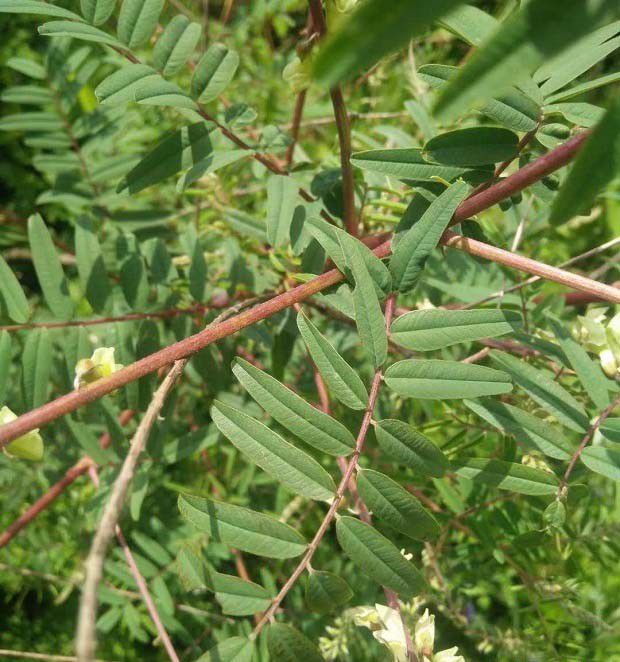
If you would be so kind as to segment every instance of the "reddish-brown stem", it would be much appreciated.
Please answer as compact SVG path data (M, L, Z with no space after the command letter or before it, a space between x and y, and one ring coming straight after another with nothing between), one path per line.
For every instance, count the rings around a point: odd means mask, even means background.
M89 457L84 457L65 472L64 476L13 522L7 528L0 536L0 549L6 545L23 529L27 526L78 478L88 472L90 468L94 466L94 462ZM118 422L120 426L124 426L130 421L134 414L133 410L125 410L119 415ZM110 443L111 439L109 433L104 433L99 440L99 445L105 449Z
M605 408L602 412L596 419L589 429L571 458L557 491L558 498L561 498L563 492L567 485L575 465L586 447L590 442L596 432L602 424L620 404L620 395L617 395L609 406Z
M293 161L295 148L298 140L305 102L307 91L303 90L296 95L296 99L290 131L291 135L291 141L287 149L285 160L287 169L291 168Z
M459 205L450 224L456 224L473 216L514 195L566 165L574 158L581 147L590 134L589 130L578 134L553 150L533 161L522 168L512 175L503 179L486 189L471 196Z
M330 526L343 499L362 452L374 409L377 401L382 375L382 369L380 368L375 372L370 391L367 405L356 441L355 449L346 467L329 509L300 562L298 564L254 629L252 635L255 639L266 624L272 619L287 594L308 567L319 545ZM385 325L387 331L390 327L394 308L394 297L390 296L387 301L385 311Z

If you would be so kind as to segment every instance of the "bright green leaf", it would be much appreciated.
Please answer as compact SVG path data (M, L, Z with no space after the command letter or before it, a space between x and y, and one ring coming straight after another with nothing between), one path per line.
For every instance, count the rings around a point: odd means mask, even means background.
M116 0L80 0L80 6L82 14L86 20L94 25L99 25L106 22L113 12L116 6Z
M216 43L211 45L196 66L191 82L191 95L201 103L207 103L215 99L227 86L231 81L235 74L239 64L239 55L221 44Z
M267 184L267 211L266 220L267 236L270 244L274 247L286 246L290 241L290 231L297 202L298 185L290 177L278 175L270 175Z
M580 457L581 461L591 470L606 477L616 481L620 481L620 450L599 446L591 447L585 448Z
M201 35L202 29L200 23L192 22L184 15L176 15L168 24L155 45L153 52L153 65L165 76L172 76L180 71L197 45Z
M103 31L91 25L79 22L71 21L51 21L39 26L38 31L42 36L59 37L70 37L76 39L98 43L121 49L125 48L122 43L115 38Z
M475 458L459 462L452 463L453 469L457 475L492 486L522 494L531 495L545 495L556 494L558 487L558 481L554 475L545 471L515 463L492 459Z
M117 31L119 39L131 49L143 46L149 39L157 26L160 15L166 0L123 0L118 20Z

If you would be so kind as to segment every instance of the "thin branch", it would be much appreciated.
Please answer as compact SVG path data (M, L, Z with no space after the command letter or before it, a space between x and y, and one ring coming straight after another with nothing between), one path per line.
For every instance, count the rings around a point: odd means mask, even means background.
M130 449L112 489L110 497L106 505L85 565L86 571L82 596L80 603L76 643L76 651L79 662L93 662L96 640L95 626L97 603L97 589L102 577L105 555L122 510L124 499L129 488L139 458L147 442L151 430L160 413L168 394L183 371L186 361L180 360L175 363L166 377L155 393L148 408L133 437Z
M78 662L78 658L73 656L69 656L22 651L18 651L5 649L0 649L0 657L7 657L15 659L22 659L39 660L49 662ZM93 662L107 662L104 660L96 660Z
M595 420L586 433L578 447L573 454L558 488L557 494L560 499L568 483L568 481L577 462L586 447L590 442L596 432L605 420L610 416L613 411L620 403L620 395L618 395L602 412Z
M367 405L356 441L355 449L347 465L329 509L300 562L283 586L252 632L252 637L256 638L262 629L273 617L287 594L307 568L325 534L329 528L343 499L362 452L378 396L379 388L382 377L382 370L380 367L375 373L371 387ZM390 296L387 301L385 312L385 321L386 333L390 326L394 308L394 297Z
M300 125L302 118L307 92L306 90L303 90L297 94L290 131L291 135L291 141L287 148L285 160L287 169L291 168L293 162L294 152L298 141L300 129Z

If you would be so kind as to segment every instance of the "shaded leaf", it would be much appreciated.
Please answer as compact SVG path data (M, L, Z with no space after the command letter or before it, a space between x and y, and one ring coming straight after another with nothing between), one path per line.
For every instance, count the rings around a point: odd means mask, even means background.
M234 76L239 64L239 57L237 53L218 43L211 45L202 57L195 68L190 87L192 96L202 103L207 103L215 99L227 86Z
M263 611L268 608L271 601L271 596L267 590L258 584L237 577L216 572L211 572L209 576L210 586L222 608L223 613L236 616L242 616L251 615Z
M22 378L26 403L29 409L33 409L42 405L47 401L52 363L52 346L49 332L43 327L29 332L25 342L22 357Z
M82 14L86 20L94 25L99 25L105 22L112 14L116 6L116 0L80 0L80 7Z
M309 576L306 587L305 598L306 604L311 611L324 614L332 612L337 608L348 602L353 596L353 591L344 579L330 572L318 571L312 571Z
M516 156L519 139L515 133L503 128L478 126L459 129L441 134L428 141L424 148L424 155L433 161L452 166L479 166L511 159Z
M558 488L558 482L554 474L520 464L491 459L475 458L464 461L452 463L453 469L459 476L510 491L528 495L548 495L555 494Z
M595 447L586 447L580 457L581 461L591 470L606 477L616 481L620 481L620 450L597 446Z
M104 263L101 247L92 223L88 218L82 217L76 221L75 240L76 260L79 274L85 293L86 297L94 310L99 311L103 310L111 293L111 289Z
M297 202L298 185L289 176L271 175L267 183L267 211L266 220L267 236L270 244L275 247L286 246L290 241L290 231Z
M312 642L297 630L289 625L278 623L273 623L268 630L267 641L270 658L282 662L298 662L302 660L305 662L323 662L324 659Z
M219 643L199 658L196 662L250 662L252 658L254 648L252 642L242 637L232 637Z
M30 309L28 301L19 282L11 269L0 255L0 295L5 303L9 317L14 321L20 324L27 322L30 316Z

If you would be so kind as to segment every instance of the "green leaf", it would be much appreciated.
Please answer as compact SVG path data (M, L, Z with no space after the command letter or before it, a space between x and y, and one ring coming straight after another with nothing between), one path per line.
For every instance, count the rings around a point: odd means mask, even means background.
M24 346L22 358L22 378L26 403L29 409L33 409L42 405L47 401L50 380L52 361L52 346L49 332L44 327L28 332Z
M324 662L324 659L312 642L294 628L288 625L279 623L273 623L268 630L267 641L270 658L279 662L298 662L302 660L305 662Z
M488 37L472 55L465 65L443 90L435 105L435 112L444 119L453 118L472 105L482 103L513 85L523 82L541 63L565 49L613 12L616 6L616 0L566 0L559 12L557 5L546 0L531 0L508 18Z
M557 318L549 316L549 322L561 348L568 359L572 368L576 373L581 383L588 395L599 409L605 409L610 403L608 388L613 383L608 381L601 369L600 364L593 361L582 346L573 339L570 333L560 322Z
M73 304L69 296L68 284L50 234L41 217L36 213L28 219L28 234L35 270L46 301L52 312L61 320L68 320L73 314Z
M580 457L581 461L591 470L599 474L616 481L620 481L620 450L597 446L595 447L586 447Z
M596 125L603 117L605 113L604 109L589 103L582 103L570 102L568 103L559 103L545 106L544 111L546 116L560 115L570 122L576 125L589 128Z
M198 122L176 131L161 142L150 152L130 171L119 185L118 192L128 189L130 193L134 194L196 164L212 152L212 147L210 134L214 127L203 122Z
M338 519L336 527L338 542L346 554L361 571L379 584L394 591L403 599L410 599L422 591L425 585L424 579L412 563L406 560L392 543L371 526L354 518L346 516Z
M271 597L268 591L258 584L237 577L216 572L211 572L209 576L210 584L209 588L214 591L216 599L222 607L223 613L235 616L246 616L261 612L268 608L271 601Z
M476 481L510 491L528 495L547 495L556 494L558 487L558 482L554 474L520 464L491 459L475 458L452 463L453 470L461 477Z
M94 91L95 94L101 104L117 106L135 99L135 91L144 79L156 75L156 71L149 66L141 64L130 64L123 67L103 80Z
M427 142L424 148L424 155L432 161L452 166L473 167L503 161L514 158L517 153L519 139L517 135L508 129L493 127L478 126L459 129L444 133L433 138Z
M160 15L166 0L123 0L118 20L117 31L119 39L131 49L134 49L144 45L149 39L157 26Z
M111 289L103 259L102 250L91 220L83 217L76 221L75 242L76 259L78 271L86 297L94 310L99 312L103 310L111 293Z
M408 179L420 181L432 181L436 178L451 181L468 172L469 168L442 165L431 163L424 159L423 150L416 148L406 148L404 149L383 149L358 152L352 155L351 163L358 167L366 170L396 177L400 179Z
M19 85L10 87L5 89L0 96L1 100L6 103L14 103L32 105L44 105L53 102L53 94L49 89L41 87L37 85Z
M120 49L125 49L124 45L115 38L103 31L91 25L79 22L71 21L51 21L39 26L38 31L42 36L59 37L64 36L86 41L108 45Z
M70 11L52 4L35 0L0 0L0 13L12 13L27 14L51 16L80 21L82 20L80 16Z
M399 317L392 323L390 334L392 340L402 346L417 351L430 351L444 348L459 343L500 336L511 332L522 323L522 316L515 312L496 309L454 311L434 309L428 310L413 311Z
M0 334L0 403L4 403L6 400L6 395L9 383L12 355L12 343L10 335L7 331L2 331Z
M195 242L191 264L188 275L189 277L189 289L190 293L195 300L200 302L204 301L207 284L208 270L203 250L199 242Z
M385 374L385 381L388 386L401 396L423 399L443 399L468 398L506 393L512 390L510 375L484 366L472 365L454 361L409 359L398 362L389 367Z
M220 93L224 90L231 81L235 74L239 64L239 55L221 44L215 43L210 46L198 63L194 71L190 86L192 97L203 103L207 103L217 98Z
M301 311L297 317L298 327L307 346L311 356L326 384L334 396L349 408L362 410L366 408L368 399L368 394L364 385L357 373L340 355L335 349Z
M195 662L251 662L254 649L253 643L247 639L240 637L232 637L221 642L212 648L199 658Z
M550 217L550 223L557 226L567 221L574 216L586 212L594 204L596 197L620 172L620 97L613 101L600 123L596 126L579 153L553 204Z
M210 583L207 573L207 567L202 557L195 553L192 549L186 548L182 548L179 552L176 559L176 570L183 588L187 591L193 591L206 588Z
M0 130L11 131L25 131L29 133L36 132L55 132L63 130L63 125L61 120L55 113L41 112L27 112L18 114L6 115L0 119Z
M351 453L355 445L355 441L351 433L339 422L310 405L302 398L275 379L244 360L237 357L233 366L233 373L256 402L275 420L306 443L322 451L335 456L345 456Z
M350 270L343 246L349 235L343 230L319 218L310 216L306 220L305 226L310 233L321 246L340 271L344 274L348 274ZM361 254L367 269L373 278L378 294L391 292L392 286L392 280L389 271L383 262L375 256L369 248L361 242L357 242L356 246Z
M480 113L494 119L506 127L515 131L529 132L536 128L541 117L541 109L539 104L529 96L517 88L511 87L498 97L491 99L480 108ZM439 64L431 64L420 67L418 74L421 79L435 89L442 88L448 80L458 73L459 69L457 67Z
M600 427L600 431L603 436L611 441L616 442L620 442L620 418L608 418ZM0 402L2 399L0 396Z
M20 284L13 272L0 255L0 295L3 299L6 305L9 317L14 321L20 324L26 323L30 316L30 310L28 301Z
M134 97L136 102L143 105L147 105L173 107L192 110L196 110L196 103L187 95L174 83L165 80L159 76L149 76L137 83L134 89Z
M615 72L591 80L561 91L551 96L546 99L547 103L552 104L559 102L565 101L584 94L593 90L601 88L613 83L620 81L620 72Z
M294 213L297 205L298 186L289 176L271 175L267 183L267 207L266 224L268 241L273 247L287 246L290 241L290 231Z
M551 414L561 423L567 427L578 432L585 432L589 425L587 416L581 404L561 386L547 376L541 371L524 362L520 359L492 349L490 355L494 363L507 372L520 387L527 392L530 397ZM472 395L467 397L476 397Z
M456 209L465 198L469 191L469 186L460 180L448 188L438 197L434 200L418 222L405 233L395 247L389 266L394 282L394 288L401 292L409 291L416 284L430 254L437 245L443 233L448 226Z
M44 67L35 61L29 59L17 57L11 57L6 62L6 66L31 78L42 80L46 80L47 73ZM13 0L4 0L12 6L16 6Z
M362 500L378 521L415 540L424 540L435 537L439 532L439 526L435 518L422 507L418 500L391 478L381 473L366 469L358 472L357 487Z
M409 0L392 0L387 12L384 0L370 0L360 5L358 10L343 23L341 27L328 37L316 60L314 70L319 82L325 86L332 85L345 78L350 78L358 72L371 67L382 57L405 46L410 39L422 33L435 21L459 4L463 0L438 0L420 3Z
M168 24L159 38L153 50L153 65L166 77L174 75L181 70L197 45L201 35L202 29L200 23L192 22L184 15L176 15Z
M337 608L347 603L353 596L353 591L344 579L330 572L318 571L311 571L306 587L305 598L306 604L310 610L318 613L325 614L332 612Z
M270 516L238 506L193 495L180 495L178 504L181 515L204 533L208 534L216 542L221 542L243 551L261 556L284 559L298 556L306 550L306 543L301 535L291 527Z
M86 20L94 25L99 25L106 22L113 12L116 6L116 0L80 0L80 6L82 14Z
M375 369L381 367L387 359L388 351L388 341L384 317L372 277L366 265L361 252L358 248L358 241L345 235L343 248L355 282L355 287L353 293L353 301L358 332L363 346Z
M331 500L336 490L333 480L321 465L309 455L283 439L274 432L255 419L217 400L211 408L212 419L220 431L247 457L275 479L296 493L317 500Z
M438 478L443 476L449 466L449 462L440 449L430 440L403 421L390 419L383 419L376 424L375 432L378 444L383 452L396 462L409 467L423 476L430 475Z
M529 449L535 449L548 456L560 460L569 460L575 449L566 437L565 431L550 423L521 409L494 399L490 398L479 400L465 400L464 404L472 411L490 424L505 433L513 435L517 441L524 445Z
M478 46L497 26L497 20L487 13L476 7L465 4L452 10L438 21L439 24L471 45Z

